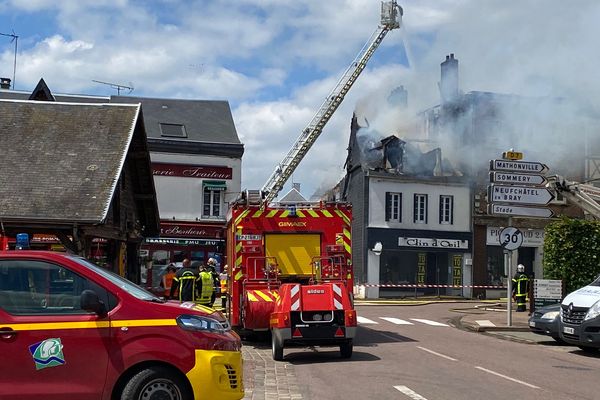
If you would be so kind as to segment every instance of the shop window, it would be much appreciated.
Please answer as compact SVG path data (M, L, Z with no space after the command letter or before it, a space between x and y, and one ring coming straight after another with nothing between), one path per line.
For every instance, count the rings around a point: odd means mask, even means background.
M453 196L449 195L440 195L439 212L439 224L446 224L450 225L453 224Z
M499 246L487 246L487 271L486 284L488 285L501 286L506 284L506 279L504 267L504 254L503 249Z
M203 217L221 217L222 197L222 190L211 190L210 187L205 187L204 190L203 213Z
M428 198L427 194L414 194L414 217L413 219L414 223L427 224L427 208Z
M385 220L388 221L392 220L393 221L402 222L402 193L396 193L386 192L385 216Z

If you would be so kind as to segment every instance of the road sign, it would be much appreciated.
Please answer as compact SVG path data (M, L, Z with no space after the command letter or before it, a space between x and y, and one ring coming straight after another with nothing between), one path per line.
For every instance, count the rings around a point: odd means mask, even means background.
M528 173L544 173L549 170L548 166L542 163L538 162L515 161L505 160L490 160L490 170L499 171L519 172Z
M489 189L488 198L491 203L497 202L502 203L530 204L535 205L545 205L555 198L553 195L548 189L540 187L514 186L493 184L488 187Z
M494 171L496 172L490 172L490 182L512 184L519 184L537 186L542 186L546 184L547 180L544 176L537 174L526 174L516 173L500 172Z
M490 204L488 207L488 213L495 215L522 216L545 218L550 218L554 216L554 212L550 209L542 207L529 207L517 206L498 204Z
M502 157L507 160L522 160L523 158L523 153L521 152L509 151L505 151L507 152L503 152Z
M534 279L533 292L535 298L558 299L562 299L562 281L560 280L538 279Z
M501 246L505 249L510 251L515 250L519 248L523 242L523 236L522 232L518 229L514 227L507 227L502 230L499 237L499 241Z

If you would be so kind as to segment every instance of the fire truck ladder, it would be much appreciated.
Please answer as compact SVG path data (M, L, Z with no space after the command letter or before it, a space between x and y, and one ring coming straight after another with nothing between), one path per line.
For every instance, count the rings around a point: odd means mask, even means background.
M347 69L332 91L328 96L309 124L303 131L291 149L273 173L261 190L265 195L264 204L269 204L277 195L318 137L329 120L342 102L344 98L363 70L371 57L389 31L400 27L400 20L403 14L402 8L397 4L396 0L381 2L381 23Z

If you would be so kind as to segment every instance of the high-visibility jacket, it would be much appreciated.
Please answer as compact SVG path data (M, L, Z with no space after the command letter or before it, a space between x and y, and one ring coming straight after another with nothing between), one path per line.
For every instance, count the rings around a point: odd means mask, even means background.
M201 271L200 274L200 280L201 288L197 302L202 305L209 305L211 302L211 298L214 291L213 280L212 274L207 271Z
M175 272L170 272L163 275L162 280L162 285L164 289L164 295L166 296L170 296L170 292L173 281L175 277Z
M523 273L516 273L512 280L513 284L513 295L519 297L528 295L528 289L529 279L527 275Z
M225 297L227 293L227 289L228 277L227 273L223 272L219 275L220 281L221 293L222 297Z
M170 296L173 297L174 293L179 289L178 299L183 302L186 301L195 301L196 299L197 283L199 279L197 272L190 268L185 268L185 267L176 272L170 291Z

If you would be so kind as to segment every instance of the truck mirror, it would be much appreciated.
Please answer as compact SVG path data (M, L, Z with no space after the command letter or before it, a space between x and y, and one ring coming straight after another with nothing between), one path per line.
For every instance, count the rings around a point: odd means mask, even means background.
M92 311L101 316L106 314L106 308L104 303L100 300L98 295L95 291L87 289L82 291L80 298L80 306L82 310L88 311Z

